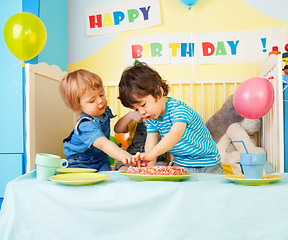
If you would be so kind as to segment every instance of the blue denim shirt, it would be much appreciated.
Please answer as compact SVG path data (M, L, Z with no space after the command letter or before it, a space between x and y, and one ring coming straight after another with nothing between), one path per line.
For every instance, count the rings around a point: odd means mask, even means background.
M73 130L68 137L63 140L63 150L67 160L69 164L68 167L79 168L94 168L98 170L104 171L111 170L110 165L110 161L108 155L99 149L94 147L93 142L100 137L106 137L108 140L110 136L110 120L113 116L110 108L107 106L104 117L94 117L87 114L81 114Z

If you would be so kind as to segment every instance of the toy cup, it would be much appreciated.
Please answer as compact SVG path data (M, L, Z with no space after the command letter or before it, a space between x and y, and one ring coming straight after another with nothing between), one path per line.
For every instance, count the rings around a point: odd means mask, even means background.
M56 169L60 167L67 167L68 165L68 161L65 159L61 159L61 157L53 154L42 153L38 153L37 152L35 161L36 167L37 172L36 173L37 179L40 180L48 181L50 177L56 174Z
M240 161L243 171L245 179L261 179L263 176L263 167L266 161L266 154L261 152L257 152L259 153L253 153L241 154L240 157Z

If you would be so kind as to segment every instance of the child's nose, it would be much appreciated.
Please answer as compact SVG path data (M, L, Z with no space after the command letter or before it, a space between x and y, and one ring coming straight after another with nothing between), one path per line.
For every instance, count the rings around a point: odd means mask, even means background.
M99 104L103 102L103 100L100 96L100 98L98 98L98 104Z

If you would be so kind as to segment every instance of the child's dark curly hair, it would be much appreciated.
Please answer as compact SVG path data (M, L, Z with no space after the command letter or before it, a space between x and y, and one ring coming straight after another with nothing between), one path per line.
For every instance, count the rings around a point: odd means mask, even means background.
M119 85L119 98L121 102L125 107L132 108L134 104L138 103L140 99L151 94L155 99L159 99L162 95L161 87L163 90L163 96L167 96L169 92L169 87L165 80L161 78L157 71L154 70L145 64L135 60L134 66L128 68L123 71Z

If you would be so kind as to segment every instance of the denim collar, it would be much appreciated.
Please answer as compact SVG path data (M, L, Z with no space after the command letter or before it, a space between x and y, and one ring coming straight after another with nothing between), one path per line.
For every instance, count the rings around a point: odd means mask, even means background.
M91 118L91 120L96 121L103 122L107 121L108 118L110 118L109 111L109 107L106 107L104 115L106 116L92 116L88 114L84 113L82 113L81 112L80 117L79 119L84 118Z

